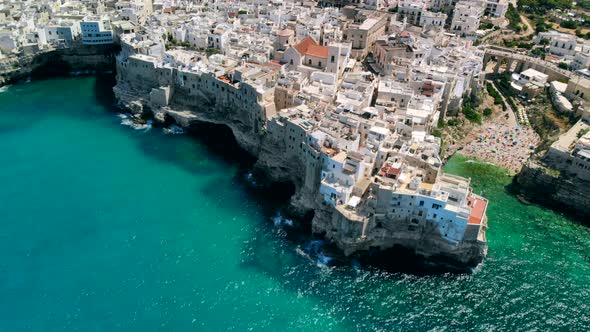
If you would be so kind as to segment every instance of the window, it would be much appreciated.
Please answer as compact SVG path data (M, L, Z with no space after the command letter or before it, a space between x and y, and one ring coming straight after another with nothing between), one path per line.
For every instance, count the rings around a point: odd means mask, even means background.
M424 201L421 200L419 204L419 206L424 206Z
M312 60L310 58L308 61L309 66L310 65L312 64Z
M335 61L335 56L332 55L331 58L331 62L334 63Z
M322 62L320 60L318 63L319 68L320 67L322 66Z

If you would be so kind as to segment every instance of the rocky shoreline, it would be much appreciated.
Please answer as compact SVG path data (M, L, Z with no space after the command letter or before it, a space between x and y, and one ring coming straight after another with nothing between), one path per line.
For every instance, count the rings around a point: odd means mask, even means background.
M567 175L548 168L543 165L542 161L532 159L527 162L521 171L514 179L512 190L515 194L519 195L528 201L542 205L564 213L571 216L585 224L590 226L590 215L588 208L590 205L590 183L582 180L569 178Z
M126 85L118 83L113 89L120 108L126 111L146 117L153 118L155 122L161 125L172 121L183 128L190 128L194 123L203 122L224 125L230 128L239 146L255 158L254 172L264 175L266 181L277 182L290 182L295 186L295 192L290 201L289 212L300 218L307 214L313 213L312 223L312 235L324 238L337 247L344 256L361 258L367 255L397 248L404 248L403 252L413 254L416 260L422 260L429 265L435 265L450 271L470 271L483 261L487 253L487 244L483 241L467 241L456 247L450 245L441 239L437 239L435 225L425 224L420 232L410 232L400 229L386 230L387 234L383 234L383 230L378 230L373 223L366 231L366 238L361 240L352 237L352 230L339 229L339 217L334 208L317 199L317 192L309 192L303 184L303 168L296 159L285 160L282 142L276 141L269 136L254 132L236 112L213 105L208 105L196 98L189 99L175 94L174 102L165 107L154 107L141 93Z
M165 107L153 107L145 95L124 84L117 84L113 89L119 108L141 117L151 118L160 125L175 123L186 130L196 123L203 122L227 126L233 134L238 145L256 159L253 170L271 182L290 182L295 186L295 192L290 201L289 213L299 217L312 214L312 234L326 239L337 247L344 256L370 260L374 255L388 251L403 252L404 255L411 255L414 262L423 261L423 266L435 266L450 271L470 271L483 261L487 253L487 244L483 241L466 242L457 247L453 247L441 240L436 239L433 225L425 224L419 233L421 238L416 238L416 233L410 234L402 230L392 229L383 234L382 230L377 231L374 226L367 230L367 237L361 241L348 236L352 233L342 230L333 231L339 221L333 207L317 200L317 193L308 191L303 184L303 166L295 159L285 161L282 142L275 141L261 133L256 133L249 127L247 119L242 118L230 109L208 104L177 92L174 97L174 102ZM44 77L61 76L71 76L74 71L84 71L88 74L114 72L116 48L98 48L91 47L84 50L58 50L37 55L37 59L23 65L21 69L3 77L4 84L27 77L39 75Z
M76 46L78 47L44 50L32 55L25 55L13 56L3 59L0 63L0 86L7 85L27 78L32 76L39 77L47 77L74 76L82 74L113 73L115 70L115 55L119 50L119 46L107 45L97 45L93 46L83 45Z

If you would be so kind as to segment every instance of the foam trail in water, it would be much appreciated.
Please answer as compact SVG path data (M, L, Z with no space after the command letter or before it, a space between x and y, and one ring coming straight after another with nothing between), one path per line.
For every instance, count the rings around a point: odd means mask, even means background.
M7 85L0 87L0 93L2 93L8 91L8 90L10 86L11 85Z

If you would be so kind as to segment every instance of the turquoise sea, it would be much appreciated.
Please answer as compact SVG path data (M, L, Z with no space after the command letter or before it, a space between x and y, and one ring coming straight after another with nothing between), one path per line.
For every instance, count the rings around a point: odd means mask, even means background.
M504 190L510 179L501 169L455 156L445 168L452 173L470 177L477 192L489 198L489 256L475 274L412 275L353 263L330 268L318 263L327 258L302 253L312 240L289 236L287 221L274 218L287 199L280 188L255 189L249 181L249 161L242 162L242 153L215 131L205 128L194 136L165 134L158 128L137 130L121 124L102 81L89 77L35 81L11 86L0 93L0 331L395 331L399 330L588 331L590 327L590 230L557 213L532 205L523 205Z

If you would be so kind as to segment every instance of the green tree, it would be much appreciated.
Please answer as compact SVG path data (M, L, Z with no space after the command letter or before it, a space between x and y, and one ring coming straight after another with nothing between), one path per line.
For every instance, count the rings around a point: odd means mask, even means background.
M577 27L577 23L575 21L571 20L565 20L560 23L560 25L561 27L569 29L575 29Z

